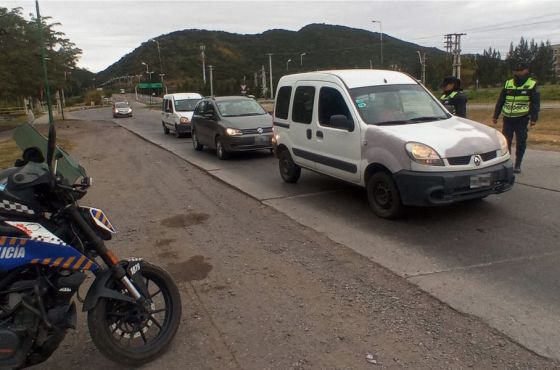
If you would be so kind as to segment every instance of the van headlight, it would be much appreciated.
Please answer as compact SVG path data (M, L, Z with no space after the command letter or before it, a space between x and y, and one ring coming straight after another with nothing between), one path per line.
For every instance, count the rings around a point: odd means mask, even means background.
M497 131L496 132L496 133L498 140L500 144L500 153L497 153L501 156L505 156L509 151L507 141L505 137L501 132Z
M232 128L226 128L226 134L230 136L241 136L243 134L241 130Z
M186 117L181 117L180 119L180 123L182 124L186 124L189 123L189 119Z
M444 166L444 163L440 156L434 149L427 145L420 143L412 142L408 142L405 146L407 153L412 160L420 164L434 166Z

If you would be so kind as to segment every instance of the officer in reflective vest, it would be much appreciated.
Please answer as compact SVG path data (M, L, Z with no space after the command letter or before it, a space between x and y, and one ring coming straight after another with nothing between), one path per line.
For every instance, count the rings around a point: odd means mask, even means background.
M439 98L442 103L451 113L460 117L466 118L466 109L467 97L463 92L461 88L461 80L453 76L449 76L444 78L442 83L443 95Z
M517 63L514 68L514 78L506 81L496 105L493 117L493 123L496 124L500 113L503 115L503 133L507 140L509 150L511 151L511 145L514 133L516 138L516 148L514 172L521 173L521 164L525 152L529 126L533 126L537 123L540 106L540 97L537 87L537 82L529 76L528 63Z

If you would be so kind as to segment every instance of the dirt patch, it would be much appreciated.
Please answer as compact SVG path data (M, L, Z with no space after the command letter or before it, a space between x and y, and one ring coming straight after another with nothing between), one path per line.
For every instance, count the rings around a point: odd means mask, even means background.
M188 214L181 214L170 217L165 219L161 221L161 225L171 228L183 228L203 223L205 221L209 218L209 215L204 213L190 213Z
M175 279L182 281L196 281L202 280L206 278L213 267L209 263L205 262L203 256L198 255L190 258L189 260L175 264L169 264L169 271Z
M159 247L166 247L168 246L176 240L177 239L163 239L159 240L156 240L156 245Z

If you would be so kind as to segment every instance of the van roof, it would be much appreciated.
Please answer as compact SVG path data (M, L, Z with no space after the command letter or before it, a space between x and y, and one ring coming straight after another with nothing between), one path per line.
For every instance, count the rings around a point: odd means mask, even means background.
M317 80L331 82L335 82L340 79L349 88L354 88L368 86L403 84L417 84L418 82L407 74L401 72L386 70L364 69L353 69L349 70L332 70L312 72L297 74L283 76L279 85L289 84L297 81L306 80L312 81Z
M175 93L173 94L168 94L164 95L164 99L168 99L172 97L177 100L188 99L201 99L203 98L202 95L201 95L197 93Z

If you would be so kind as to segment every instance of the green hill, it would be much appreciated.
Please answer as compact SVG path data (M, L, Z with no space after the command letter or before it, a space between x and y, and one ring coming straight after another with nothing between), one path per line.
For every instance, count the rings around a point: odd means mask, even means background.
M381 67L380 54L379 33L346 27L321 24L311 24L297 31L274 29L258 34L243 35L219 31L197 30L184 30L158 36L166 82L170 92L185 90L209 93L209 85L202 84L202 65L199 47L203 43L206 47L206 64L214 65L214 83L215 93L219 95L238 93L244 76L251 92L257 94L254 88L254 73L264 65L266 70L268 83L268 58L265 53L273 53L272 61L274 86L283 74L335 68L369 68L371 62L376 69ZM426 52L429 61L442 60L445 52L435 48L427 48L383 34L384 68L397 68L419 78L420 70L417 51ZM105 70L98 73L96 78L98 82L106 81L114 77L144 73L143 80L147 78L144 67L140 62L146 62L154 72L152 79L158 82L160 70L156 43L148 40ZM445 71L434 71L430 75L434 81L427 81L437 84ZM300 61L300 53L306 53L301 66ZM289 71L286 71L286 63L290 58Z

